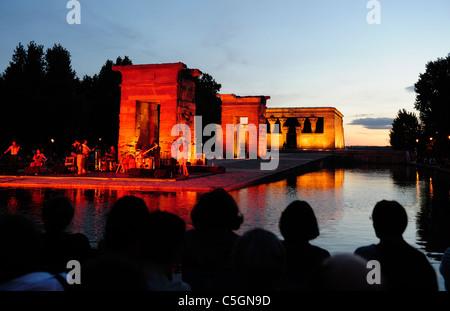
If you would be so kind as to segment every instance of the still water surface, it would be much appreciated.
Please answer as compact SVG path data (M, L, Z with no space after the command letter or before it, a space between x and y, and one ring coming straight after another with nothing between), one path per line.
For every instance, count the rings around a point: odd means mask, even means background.
M251 187L231 192L238 203L246 220L237 233L242 233L251 228L260 227L271 231L281 238L278 227L278 221L281 213L288 204L296 199L308 201L315 211L319 224L321 235L311 243L329 250L333 254L344 252L353 252L357 247L378 242L369 217L374 205L382 199L395 200L404 206L410 220L404 235L405 240L425 253L436 270L441 291L444 289L443 281L438 269L443 251L450 243L449 176L405 166L400 167L367 167L326 169L288 178L280 181ZM181 217L191 226L189 214L200 194L195 192L187 191L170 193L99 189L15 188L0 188L0 213L22 213L30 216L41 227L40 210L43 200L56 194L66 195L73 200L76 206L76 211L71 230L85 233L94 248L102 237L106 216L113 202L124 195L135 195L144 199L150 210L159 209L175 213Z

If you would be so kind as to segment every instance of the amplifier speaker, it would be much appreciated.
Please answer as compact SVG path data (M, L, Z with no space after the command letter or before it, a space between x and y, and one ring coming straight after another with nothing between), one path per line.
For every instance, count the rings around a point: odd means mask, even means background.
M130 168L128 171L129 176L132 177L141 177L141 169L137 168Z
M170 174L170 171L167 169L157 169L154 174L154 178L168 178Z
M152 178L154 176L155 170L153 169L142 169L141 172L141 176L147 178Z
M24 174L27 175L38 175L40 172L40 167L25 167L24 170Z
M53 173L56 174L66 174L70 172L68 168L63 164L62 163L58 163L54 165L53 169Z

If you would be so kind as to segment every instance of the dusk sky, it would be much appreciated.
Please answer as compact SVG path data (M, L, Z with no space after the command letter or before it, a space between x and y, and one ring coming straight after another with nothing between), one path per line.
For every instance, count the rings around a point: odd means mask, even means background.
M368 145L385 146L389 144L389 128L399 109L414 111L415 94L413 88L428 61L433 61L450 53L450 0L413 1L401 0L380 0L380 24L369 24L366 17L374 8L367 8L368 0L267 1L263 0L218 1L214 0L166 1L137 0L129 1L81 0L81 24L68 24L66 18L71 9L66 8L68 0L0 0L0 72L4 72L19 41L26 47L31 40L48 48L59 43L71 53L73 67L79 78L98 73L105 61L127 55L136 64L184 62L189 68L196 68L211 75L222 86L221 93L241 95L269 95L268 107L336 107L344 116L345 145Z

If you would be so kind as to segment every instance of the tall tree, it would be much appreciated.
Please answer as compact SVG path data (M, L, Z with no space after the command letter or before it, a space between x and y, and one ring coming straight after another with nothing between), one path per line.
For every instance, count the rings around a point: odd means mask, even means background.
M4 73L2 109L2 116L0 122L2 125L2 132L6 134L8 140L18 140L22 145L30 147L32 143L39 143L41 140L39 129L41 125L42 108L45 103L45 99L43 95L44 71L44 62L43 45L38 45L33 41L28 44L27 50L20 42L13 53L12 60Z
M79 125L79 110L75 109L76 99L75 91L79 82L76 76L76 72L72 69L71 60L71 56L69 52L59 44L55 44L52 48L47 49L45 56L45 80L46 104L44 108L45 115L42 119L46 121L45 136L46 141L50 141L51 138L54 138L59 148L67 148L73 139L68 133L73 133Z
M121 57L119 56L115 61L107 60L98 74L91 78L85 77L82 83L85 88L85 97L91 104L91 111L89 122L92 126L90 128L90 139L97 142L100 137L103 143L111 145L117 145L119 129L119 120L121 93L120 85L122 80L120 73L112 70L112 66L119 65L123 66L128 65L132 65L131 59L127 56Z
M416 144L416 139L420 138L421 132L421 128L417 117L413 112L408 112L404 109L398 111L398 113L392 124L392 128L389 135L390 137L390 143L393 149L400 150L413 150Z
M435 61L431 61L427 63L425 73L419 75L419 79L415 84L416 99L415 104L415 108L420 112L420 119L423 124L426 135L435 139L435 147L442 152L450 152L450 142L449 138L450 132L450 111L449 107L450 103L450 52L446 58L439 58Z
M217 96L221 88L221 84L217 83L211 75L204 73L201 77L197 77L196 80L195 98L196 104L196 115L202 116L203 123L204 125L213 123L217 124L221 124L221 99Z

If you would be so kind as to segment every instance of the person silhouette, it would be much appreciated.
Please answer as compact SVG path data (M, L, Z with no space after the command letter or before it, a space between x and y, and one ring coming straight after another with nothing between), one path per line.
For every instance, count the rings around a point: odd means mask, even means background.
M142 252L144 269L147 279L149 291L189 291L191 286L180 280L175 280L173 271L175 270L176 264L180 261L181 251L186 230L186 226L185 221L173 213L157 210L150 213L142 238Z
M444 280L444 284L446 291L450 291L450 247L448 247L444 252L443 256L442 257L441 262L439 265L439 271L441 274Z
M148 220L149 212L148 208L144 200L133 195L128 195L122 197L115 201L107 216L103 238L99 243L98 250L100 254L109 253L115 254L126 257L140 265L142 260L141 249L141 241L144 228Z
M77 260L81 263L88 258L91 254L92 249L89 241L86 235L82 233L72 233L67 230L73 219L75 211L73 203L67 196L55 196L44 202L42 207L41 214L44 230L42 237L42 245L41 264L50 272L56 273L65 271L67 263L71 260Z
M341 253L329 257L322 262L318 268L313 271L308 281L306 289L309 291L319 292L328 291L378 291L382 289L382 285L374 283L370 285L367 281L367 275L369 270L367 268L367 260L357 255L349 253Z
M271 232L261 228L255 228L245 232L238 240L234 249L232 259L234 276L237 290L252 291L277 291L284 290L284 276L286 272L286 255L285 250L281 242L276 235Z
M68 286L68 291L73 292L146 292L149 290L144 272L141 265L127 257L120 254L119 253L101 253L87 260L82 266L81 284Z
M19 214L7 214L0 216L0 291L64 291L64 284L59 280L64 279L65 274L57 276L46 271L42 271L39 266L40 254L40 234L37 227L30 219L23 215Z
M378 244L373 244L357 248L354 253L368 260L376 260L380 263L381 273L385 281L382 289L389 290L409 291L414 290L429 290L434 291L438 290L438 286L436 274L433 268L426 257L423 253L407 243L403 238L403 234L406 229L408 221L407 213L402 205L396 201L384 200L377 202L372 212L373 227L376 235L380 241Z
M193 290L225 289L226 284L231 278L232 267L231 266L231 257L234 246L239 236L234 231L238 230L243 222L243 217L235 200L226 190L219 188L202 195L191 211L191 217L193 228L187 231L183 245L182 258L182 268L183 280L190 284ZM214 285L206 285L207 282Z
M326 250L317 246L311 245L310 241L318 237L319 233L318 223L313 210L309 204L305 201L295 200L287 206L281 215L279 222L279 229L284 239L282 242L286 250L287 262L287 274L286 278L293 290L300 290L304 289L312 272L320 266L324 260L330 257L330 253Z

